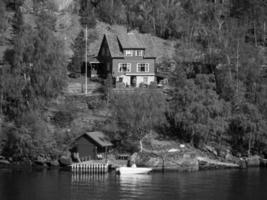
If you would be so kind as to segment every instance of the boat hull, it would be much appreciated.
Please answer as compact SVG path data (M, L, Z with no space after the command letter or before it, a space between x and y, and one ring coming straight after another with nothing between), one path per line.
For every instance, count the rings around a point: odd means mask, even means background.
M127 174L146 174L152 171L152 168L148 168L136 167L137 168L131 167L122 167L118 168L119 175L120 174L122 175Z

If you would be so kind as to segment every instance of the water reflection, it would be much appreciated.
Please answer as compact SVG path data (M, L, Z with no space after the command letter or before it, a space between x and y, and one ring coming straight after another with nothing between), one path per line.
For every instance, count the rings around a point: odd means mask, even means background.
M123 175L119 176L120 194L120 199L123 199L144 197L144 195L152 184L152 175L146 174L141 174L139 175Z
M71 180L71 184L74 185L88 185L92 183L104 182L108 177L108 174L94 174L78 173L72 173Z
M267 169L250 169L248 170L233 170L211 171L205 171L193 173L168 173L164 174L158 173L153 173L149 175L126 175L117 176L113 174L96 175L90 174L83 174L60 171L37 171L26 172L0 171L0 200L80 200L117 200L121 199L164 200L210 200L234 200L267 199L266 185L267 185Z

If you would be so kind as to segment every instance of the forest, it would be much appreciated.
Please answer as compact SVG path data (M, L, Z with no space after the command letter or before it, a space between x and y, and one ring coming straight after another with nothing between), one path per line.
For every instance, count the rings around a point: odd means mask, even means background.
M135 29L143 33L148 33L167 40L172 40L177 42L175 53L172 58L167 58L159 65L169 69L171 59L176 61L176 70L168 75L170 87L163 93L144 92L140 89L133 93L127 93L123 95L113 94L109 89L108 84L104 84L106 100L101 102L110 110L111 114L105 125L114 128L108 130L125 140L130 138L139 142L142 150L142 138L153 130L174 140L179 140L200 148L206 144L215 143L218 148L230 146L234 154L250 155L255 154L267 155L267 49L267 0L262 0L116 0L75 0L75 11L80 15L80 23L82 27L93 28L100 21L111 25L116 24L123 25L129 30ZM44 112L51 101L62 94L65 86L68 66L80 65L84 54L83 39L77 39L73 47L74 55L70 62L61 51L63 42L54 36L55 28L55 16L48 11L52 10L49 1L33 0L32 11L35 17L35 24L30 27L24 23L20 7L25 1L0 0L0 35L6 31L8 24L12 24L12 49L6 50L4 58L4 67L0 68L0 138L3 152L15 157L32 157L41 152L49 152L54 155L67 142L69 135L59 137L47 124L47 120ZM210 68L209 72L203 72L195 69L199 66ZM9 14L11 10L14 14L11 21Z

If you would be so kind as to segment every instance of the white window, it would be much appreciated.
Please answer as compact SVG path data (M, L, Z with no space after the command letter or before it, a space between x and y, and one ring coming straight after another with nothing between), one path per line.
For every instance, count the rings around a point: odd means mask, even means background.
M135 50L134 53L135 51L135 56L143 56L143 50Z
M138 63L137 66L137 72L149 72L149 64L147 63Z
M133 56L133 50L125 50L125 56Z
M131 63L119 63L118 68L118 72L131 72Z

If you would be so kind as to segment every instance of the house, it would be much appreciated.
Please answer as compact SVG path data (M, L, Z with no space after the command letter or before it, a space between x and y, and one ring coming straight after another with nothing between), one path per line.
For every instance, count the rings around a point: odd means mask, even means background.
M99 62L98 67L98 74L103 77L112 76L114 83L122 83L126 86L139 87L142 83L148 85L152 82L156 81L155 72L155 62L156 58L153 53L153 49L149 47L149 42L151 42L149 36L134 33L130 32L131 33L119 34L117 35L113 34L105 34L103 37L97 57L96 57Z
M113 146L106 135L102 132L97 131L93 132L87 132L75 139L71 146L72 146L71 150L72 154L78 153L80 159L86 158L90 160L94 160L99 159L104 157L103 155L107 156L106 155L107 152L110 147Z

